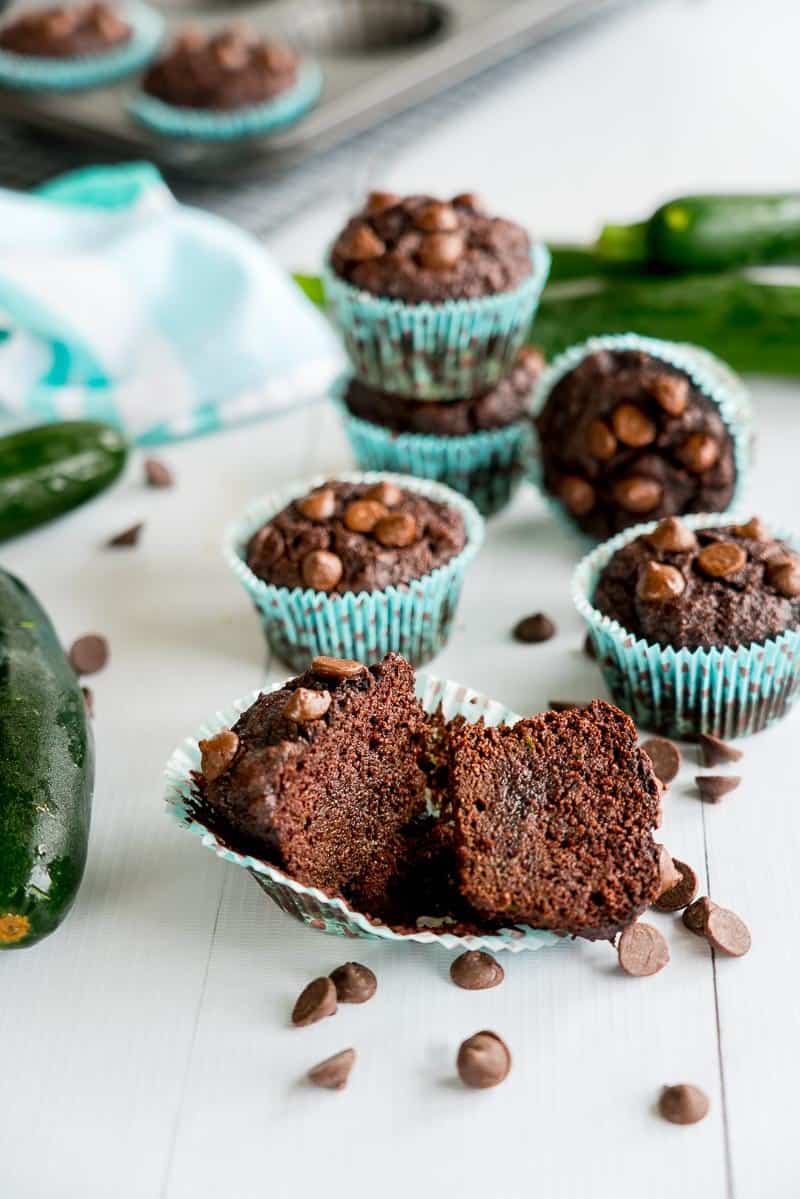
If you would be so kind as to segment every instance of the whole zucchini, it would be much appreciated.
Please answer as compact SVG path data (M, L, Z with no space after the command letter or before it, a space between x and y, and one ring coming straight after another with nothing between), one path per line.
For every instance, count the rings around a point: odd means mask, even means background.
M23 583L0 569L0 949L27 947L49 934L61 923L75 899L85 867L94 776L93 739L80 684L61 646L49 618Z
M88 500L109 486L120 474L125 464L127 453L126 441L119 431L108 425L89 421L69 421L32 427L0 438L0 540L7 539L55 518Z

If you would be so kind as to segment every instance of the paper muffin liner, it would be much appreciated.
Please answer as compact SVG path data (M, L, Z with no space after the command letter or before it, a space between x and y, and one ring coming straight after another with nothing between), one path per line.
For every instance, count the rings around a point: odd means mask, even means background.
M447 643L467 567L483 541L484 523L475 506L463 496L439 483L383 472L339 473L297 482L255 501L227 531L224 548L225 559L255 604L268 644L280 659L300 674L317 654L344 657L369 664L381 659L388 652L399 652L415 666L430 660ZM341 481L370 484L387 481L458 510L464 520L466 543L462 551L428 574L403 585L376 590L331 595L310 589L281 587L261 580L249 568L244 557L251 536L289 503L320 486L333 477Z
M450 950L485 949L495 953L503 949L514 953L565 943L554 933L521 925L485 934L460 935L447 931L446 920L420 917L418 932L401 933L354 910L343 899L329 896L319 889L302 885L268 862L237 852L223 843L197 819L191 810L192 773L200 770L199 740L212 736L221 729L232 726L240 714L252 704L262 692L257 690L210 717L202 726L195 737L187 738L171 755L166 768L166 802L168 815L199 838L204 846L221 858L247 869L266 893L285 913L322 932L352 938L438 945ZM421 673L416 678L416 693L425 710L431 714L441 705L448 720L460 714L472 723L482 716L488 725L514 723L520 717L499 702L452 681L440 679ZM266 690L277 690L285 684L278 683ZM424 926L438 924L443 931Z
M599 546L583 559L574 572L572 586L574 604L588 625L600 668L616 703L640 725L673 737L695 737L704 732L724 739L756 733L786 714L800 693L800 631L790 629L773 639L734 648L695 649L664 647L634 636L614 620L600 613L593 605L594 592L603 569L618 550L642 534L654 530L658 521L636 525ZM710 515L696 514L681 518L689 528L698 529L738 523L748 518L719 513ZM800 544L792 534L776 530L775 535L797 550Z
M549 273L550 255L545 245L537 242L531 249L532 272L515 290L475 299L413 304L380 297L354 287L335 273L327 254L323 274L326 299L358 378L376 389L424 400L444 400L474 395L490 389L513 369L518 350L524 342Z
M587 357L601 350L617 351L636 350L643 351L684 372L699 391L714 402L732 439L735 471L734 491L725 511L732 511L740 502L749 471L753 438L751 405L748 393L742 381L728 365L703 348L685 343L677 343L629 333L594 337L569 348L559 355L545 371L533 391L532 412L534 420L541 412L555 386ZM545 487L541 447L534 424L529 476L561 524L578 538L579 542L585 549L596 543L572 517L562 502Z
M322 73L319 63L305 58L300 66L296 83L284 92L263 103L228 111L197 109L173 106L140 90L131 101L128 109L137 120L165 136L203 140L232 140L274 132L293 123L306 113L318 100L322 86Z
M157 48L162 36L164 24L162 16L155 10L136 0L119 7L118 15L131 26L131 37L125 44L109 51L67 59L47 58L16 54L4 49L0 50L0 85L16 88L63 91L87 89L115 81L139 70L150 60Z

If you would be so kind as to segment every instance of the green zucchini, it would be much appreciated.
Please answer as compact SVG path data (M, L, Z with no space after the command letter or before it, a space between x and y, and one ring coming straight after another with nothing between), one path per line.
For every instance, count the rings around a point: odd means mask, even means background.
M70 909L79 888L86 861L94 770L93 738L80 685L46 613L22 582L0 569L0 950L30 946L56 929Z
M44 523L78 506L108 487L121 473L126 461L127 445L119 431L108 425L89 421L69 421L29 428L0 438L0 540L10 538Z

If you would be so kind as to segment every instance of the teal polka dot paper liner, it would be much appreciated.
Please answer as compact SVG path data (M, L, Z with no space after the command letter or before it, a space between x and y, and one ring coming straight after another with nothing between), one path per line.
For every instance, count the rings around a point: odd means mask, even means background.
M418 399L444 400L474 395L492 388L513 369L517 353L526 338L549 272L550 256L545 244L536 243L531 250L532 272L517 289L477 299L415 304L380 297L354 287L334 272L327 254L323 272L326 301L342 337L355 372L362 381L377 389Z
M228 529L223 555L257 609L268 644L280 659L300 674L317 654L344 657L367 663L378 661L388 652L398 652L417 667L434 657L448 640L467 568L483 542L484 522L473 503L443 484L385 472L337 473L334 478L350 482L372 484L386 480L458 510L464 520L467 542L461 552L430 573L405 585L374 591L331 595L309 589L280 587L261 580L249 569L245 560L247 543L255 532L294 499L305 495L334 476L323 476L298 482L254 502L243 516Z
M88 89L110 83L141 70L153 56L162 37L164 25L163 19L157 11L138 1L119 6L118 15L130 25L132 32L130 38L125 44L105 52L68 59L38 57L21 55L5 50L0 50L0 85L21 89L64 91Z
M448 930L447 918L428 919L420 915L418 931L401 933L385 925L376 923L350 907L343 899L327 895L319 889L302 885L268 862L239 852L222 842L195 818L191 805L193 788L192 773L200 770L199 740L233 725L240 714L254 702L261 692L255 691L208 718L194 737L187 738L172 754L166 768L166 807L169 818L198 838L203 845L224 860L247 869L267 895L288 915L319 931L348 938L436 945L449 950L484 949L493 952L505 950L515 953L564 944L564 940L553 933L520 925L492 933L463 935ZM460 714L471 722L482 716L490 726L514 722L520 717L499 702L457 683L420 673L416 681L417 695L425 710L432 713L441 705L448 720ZM284 683L277 683L268 690L279 689Z
M596 548L582 560L573 574L573 601L589 628L598 663L615 702L641 726L676 738L693 737L703 733L729 739L757 732L786 715L800 694L800 631L790 629L774 639L735 648L679 649L650 643L631 634L617 622L599 612L592 603L599 576L616 551L640 535L654 530L658 521L632 527ZM720 526L745 521L749 516L695 514L681 519L692 529ZM777 530L773 534L800 550L800 542L792 534Z
M320 64L306 58L301 64L296 85L265 103L229 111L213 111L172 106L141 91L130 102L129 111L139 121L163 136L203 140L233 140L276 132L294 123L315 105L321 93L323 79Z

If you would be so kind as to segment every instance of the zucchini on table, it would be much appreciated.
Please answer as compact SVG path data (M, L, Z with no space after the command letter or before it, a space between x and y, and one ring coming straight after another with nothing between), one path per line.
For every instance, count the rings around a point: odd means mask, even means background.
M46 613L22 582L0 569L0 950L32 945L56 929L72 906L81 881L86 859L94 775L94 741L80 685Z

